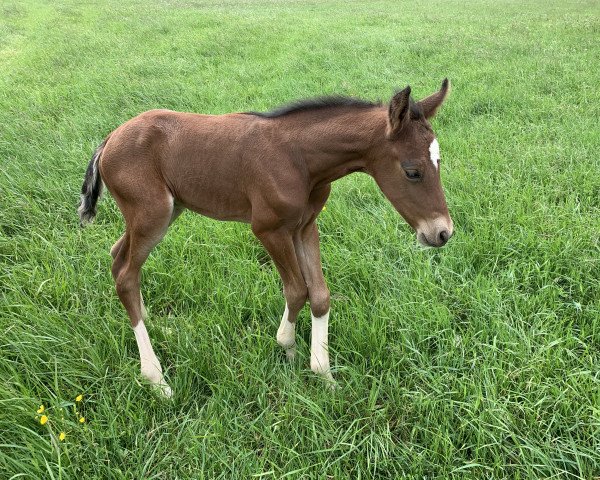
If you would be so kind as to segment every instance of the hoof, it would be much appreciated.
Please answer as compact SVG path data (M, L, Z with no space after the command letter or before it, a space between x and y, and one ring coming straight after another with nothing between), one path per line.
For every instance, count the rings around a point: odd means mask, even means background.
M162 374L162 369L158 368L159 369L155 368L149 371L142 370L142 377L150 383L154 389L160 393L163 397L168 398L172 398L172 390L165 380Z
M328 371L320 373L319 374L320 377L325 381L327 389L333 391L337 390L341 387L339 385L333 377L330 371L328 369Z
M155 384L155 389L156 387L159 391L159 392L163 397L168 399L172 398L172 390L168 384L166 384L163 380L163 382L159 384Z
M327 388L331 390L335 390L339 388L338 384L334 378L329 368L323 369L317 366L312 365L313 369L312 367L313 372L326 382Z
M294 343L294 345L290 347L285 349L285 352L287 361L292 362L295 360L297 351L296 349L296 345Z
M341 387L340 387L339 383L332 378L333 379L326 379L326 388L332 392L340 390Z

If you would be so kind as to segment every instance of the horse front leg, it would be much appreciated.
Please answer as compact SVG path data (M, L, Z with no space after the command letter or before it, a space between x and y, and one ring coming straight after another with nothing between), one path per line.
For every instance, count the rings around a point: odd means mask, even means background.
M253 224L253 231L272 258L282 279L286 305L277 334L277 341L285 350L287 358L291 360L295 358L296 350L295 333L296 321L298 314L307 301L308 291L296 255L294 247L292 232L284 228L257 231Z
M295 317L290 318L290 311L288 306L287 297L285 307L276 336L277 342L285 351L288 361L293 362L296 356L296 343L295 339L297 312ZM284 297L285 295L285 287L284 289Z
M311 369L333 384L334 380L331 372L328 345L328 329L330 306L330 294L322 270L319 245L319 236L316 222L314 220L302 229L295 242L295 248L302 272L307 285L311 312Z

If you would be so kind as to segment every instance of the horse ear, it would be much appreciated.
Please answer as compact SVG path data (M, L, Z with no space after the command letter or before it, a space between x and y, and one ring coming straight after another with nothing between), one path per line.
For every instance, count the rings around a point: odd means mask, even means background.
M402 129L409 120L410 108L410 97L411 89L409 85L407 87L395 94L389 105L389 113L387 133L387 137L393 137Z
M421 108L425 117L425 118L429 119L435 115L447 96L450 90L450 84L449 79L445 78L442 83L441 89L437 92L425 98L418 102L418 104Z

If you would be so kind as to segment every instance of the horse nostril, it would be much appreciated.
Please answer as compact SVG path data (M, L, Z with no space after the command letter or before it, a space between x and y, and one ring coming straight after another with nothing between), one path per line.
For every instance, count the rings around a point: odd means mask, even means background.
M447 230L443 230L439 233L439 237L441 245L442 245L446 244L450 236L448 231Z

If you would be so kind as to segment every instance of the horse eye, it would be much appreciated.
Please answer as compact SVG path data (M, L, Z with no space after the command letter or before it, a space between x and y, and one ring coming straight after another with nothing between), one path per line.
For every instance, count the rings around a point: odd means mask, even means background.
M406 169L405 171L406 177L410 180L417 180L421 178L421 175L419 171L415 169Z

